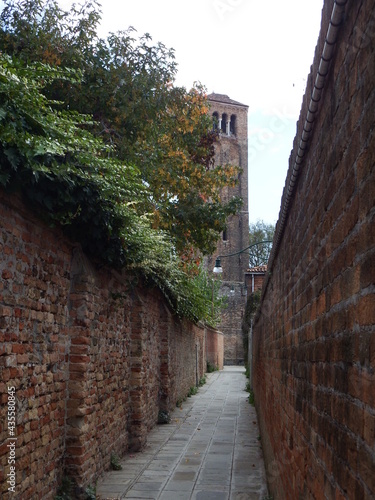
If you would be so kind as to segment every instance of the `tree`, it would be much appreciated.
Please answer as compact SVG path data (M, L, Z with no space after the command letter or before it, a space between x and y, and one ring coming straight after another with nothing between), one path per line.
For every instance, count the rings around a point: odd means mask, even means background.
M110 148L88 130L92 121L90 116L79 114L73 111L55 109L55 103L47 98L42 92L44 86L56 79L74 82L79 76L74 71L50 67L41 63L25 66L22 61L0 53L0 182L4 188L19 191L39 209L39 213L50 222L61 225L72 237L80 240L85 250L94 255L102 254L104 260L117 267L136 258L139 252L135 243L138 233L142 233L143 223L132 206L147 196L139 171L135 167L122 165L116 158L107 157ZM127 234L133 234L135 241L131 240Z
M259 220L255 223L251 223L249 227L249 245L252 245L257 242L270 241L267 243L252 246L249 250L249 268L267 264L270 254L272 247L272 242L274 234L275 228L274 224L268 224L261 220Z
M213 323L212 304L217 305L216 289L213 302L207 291L213 289L199 266L198 252L210 253L225 224L227 216L237 211L239 200L222 203L220 192L222 187L236 182L237 170L229 165L213 167L214 143L217 138L211 129L204 89L197 84L191 91L173 86L175 67L173 52L160 44L152 46L148 34L136 41L131 35L132 31L110 35L107 40L100 40L95 32L100 18L98 3L89 1L69 13L62 11L55 0L6 0L0 16L0 185L7 190L20 192L49 224L60 225L71 238L80 242L84 250L108 265L121 269L126 268L152 286L158 286L177 315Z
M154 45L149 34L136 38L133 29L112 34L105 40L98 38L97 29L100 18L100 3L88 0L80 7L65 13L54 0L6 0L4 9L0 17L0 50L16 56L27 63L41 62L61 67L80 68L84 77L78 81L54 80L42 90L47 97L60 102L60 108L92 115L94 122L92 132L113 147L109 153L125 164L137 167L150 195L135 206L138 213L151 215L153 226L169 233L179 254L187 261L198 252L211 254L229 216L237 212L242 202L236 197L224 203L220 196L223 187L232 185L237 181L238 168L228 165L214 167L214 144L218 137L212 130L204 88L197 84L191 91L173 86L177 67L172 50L159 43Z
M130 270L130 278L140 278L149 286L158 286L175 313L195 321L201 320L213 325L216 320L211 311L211 306L219 303L216 290L213 298L207 291L210 284L202 269L193 278L183 268L171 238L165 231L153 228L149 219L135 210L136 205L151 194L142 182L141 174L135 167L127 166L108 155L110 148L90 132L91 117L72 111L54 109L56 103L50 100L41 92L44 86L56 79L65 79L73 83L78 77L76 73L38 63L25 66L23 62L0 53L0 185L4 190L21 192L24 200L31 202L33 209L50 225L59 225L66 234L81 244L86 253L114 268Z

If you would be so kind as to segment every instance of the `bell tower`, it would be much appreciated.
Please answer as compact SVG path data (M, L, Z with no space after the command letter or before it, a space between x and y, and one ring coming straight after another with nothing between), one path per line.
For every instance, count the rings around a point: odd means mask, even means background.
M227 306L223 311L219 328L224 333L224 364L229 365L243 364L244 357L241 325L246 302L247 291L245 284L245 273L249 266L247 253L238 253L249 245L248 183L248 106L231 99L227 95L212 93L207 96L210 106L210 111L213 121L213 126L219 130L219 141L215 148L215 165L233 164L241 168L236 186L232 188L226 188L222 193L223 202L234 196L238 196L244 201L239 213L229 218L226 231L222 232L222 237L217 246L215 253L207 259L207 268L209 273L213 272L216 259L220 255L223 270L221 275L222 283L220 294L227 297ZM226 258L228 254L235 254Z

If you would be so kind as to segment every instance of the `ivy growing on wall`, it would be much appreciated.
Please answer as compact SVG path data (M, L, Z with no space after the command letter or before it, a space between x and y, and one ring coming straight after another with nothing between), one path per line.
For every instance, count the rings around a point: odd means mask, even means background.
M108 154L109 148L89 131L90 119L75 112L57 110L52 102L41 93L43 86L52 79L76 79L78 75L65 70L54 69L46 65L36 64L26 67L21 62L0 53L0 183L7 191L20 191L39 214L48 224L61 226L69 236L80 243L86 252L116 268L127 268L142 276L147 283L156 285L161 289L173 310L178 314L196 321L205 320L212 323L210 311L211 299L207 293L202 292L201 275L192 276L185 272L169 235L161 230L153 229L147 216L137 214L136 206L149 194L136 167L125 166Z
M220 302L200 264L200 255L212 252L229 216L240 208L240 200L236 198L223 202L220 196L222 188L236 183L239 170L231 165L214 165L214 147L217 137L211 128L204 88L197 84L191 91L173 86L176 69L173 51L160 44L153 45L148 34L136 40L131 30L110 35L105 41L98 37L97 28L100 18L100 4L95 1L87 1L65 13L54 0L5 0L0 17L0 185L7 191L18 191L49 225L60 226L70 238L80 243L86 253L117 269L129 269L150 285L160 288L174 311L195 321L202 320L214 325L217 317L212 311Z

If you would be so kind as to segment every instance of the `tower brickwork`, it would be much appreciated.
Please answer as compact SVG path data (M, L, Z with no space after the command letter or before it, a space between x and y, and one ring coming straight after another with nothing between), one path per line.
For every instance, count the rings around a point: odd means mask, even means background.
M223 271L221 275L222 284L220 293L227 297L227 305L222 314L219 328L224 334L224 361L225 365L236 364L242 364L244 357L241 326L246 300L245 272L248 268L248 256L246 252L228 257L226 255L238 252L247 247L249 243L248 183L248 106L231 99L226 95L213 93L208 96L213 125L220 133L219 141L215 148L215 165L233 164L241 168L236 187L223 189L222 196L224 202L237 195L242 198L243 203L239 213L229 218L226 231L224 231L214 254L206 259L207 271L212 272L216 258L220 255Z

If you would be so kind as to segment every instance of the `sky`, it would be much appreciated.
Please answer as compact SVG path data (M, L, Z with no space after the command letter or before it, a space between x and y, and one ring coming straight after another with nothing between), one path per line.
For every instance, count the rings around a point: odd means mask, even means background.
M323 0L191 0L187 1L169 0L102 0L103 13L101 29L103 34L133 26L139 34L149 33L153 40L174 48L178 69L176 84L190 88L196 80L202 83L209 93L214 92L227 95L231 98L249 106L248 123L249 151L249 219L251 224L260 219L267 223L277 222L288 166L288 162L294 139L306 81L312 64L320 27Z
M305 85L313 60L315 48L319 33L323 0L106 0L99 0L102 6L101 36L133 26L140 36L148 32L155 43L160 41L169 48L174 48L178 71L175 84L190 89L195 81L205 85L208 93L214 92L227 95L233 99L249 106L248 123L249 153L249 219L251 224L260 219L267 223L275 223L278 218L282 194ZM58 0L62 8L69 8L73 0Z

